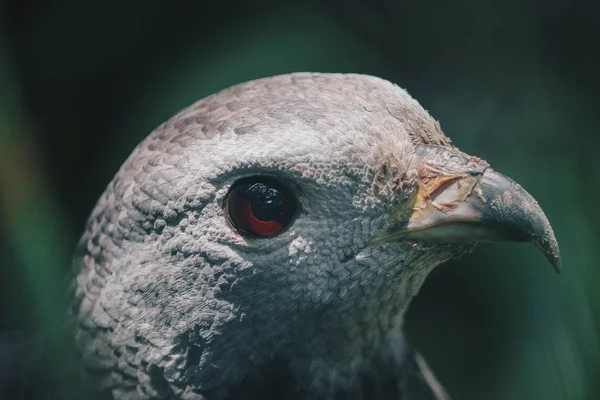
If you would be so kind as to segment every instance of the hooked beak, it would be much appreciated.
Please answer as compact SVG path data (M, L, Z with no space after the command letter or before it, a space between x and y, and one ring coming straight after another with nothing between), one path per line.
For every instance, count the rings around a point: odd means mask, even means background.
M557 272L560 273L561 265L558 245L549 222L535 199L519 185L509 178L495 171L483 160L468 156L453 149L437 146L417 146L416 153L418 164L418 188L411 214L408 220L393 226L388 233L395 238L399 238L441 243L491 242L512 241L533 243L541 250Z

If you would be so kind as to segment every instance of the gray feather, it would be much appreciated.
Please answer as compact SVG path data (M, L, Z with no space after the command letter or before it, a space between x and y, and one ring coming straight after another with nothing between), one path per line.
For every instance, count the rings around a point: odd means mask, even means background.
M430 269L464 251L464 247L402 243L367 247L372 236L391 218L390 209L408 212L416 187L414 147L420 144L452 145L435 120L402 89L386 81L370 76L300 73L243 83L198 101L157 128L132 153L93 209L77 251L72 313L75 337L91 387L111 392L115 399L202 399L253 398L317 398L438 399L431 388L431 380L401 334L402 316ZM247 239L232 229L224 215L223 200L235 180L259 173L293 181L301 194L302 213L287 232L268 240Z

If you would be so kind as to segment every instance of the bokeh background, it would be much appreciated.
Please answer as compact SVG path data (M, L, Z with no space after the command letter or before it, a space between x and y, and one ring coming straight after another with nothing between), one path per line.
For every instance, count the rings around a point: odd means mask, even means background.
M0 27L0 398L19 380L30 388L21 398L34 398L38 377L19 372L28 359L35 363L36 353L27 338L42 336L51 343L56 334L65 275L70 267L70 255L94 203L128 154L151 130L180 109L217 90L251 79L295 71L354 72L377 75L403 86L440 121L443 129L463 151L486 159L496 169L514 178L536 197L552 222L563 253L564 274L557 276L534 247L522 244L480 245L473 254L438 268L429 278L408 314L407 332L455 399L600 399L600 161L600 99L600 2L576 0L482 0L426 1L356 0L187 2L147 0L112 1L13 0L1 2Z

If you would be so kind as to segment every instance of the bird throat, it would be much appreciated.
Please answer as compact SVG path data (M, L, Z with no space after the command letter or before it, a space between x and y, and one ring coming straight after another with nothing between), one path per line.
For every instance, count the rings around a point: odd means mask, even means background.
M301 308L297 302L281 300L282 309L271 309L275 314L250 314L255 310L266 307L253 307L245 310L245 317L240 314L220 326L220 334L210 340L203 358L203 373L215 367L211 379L202 379L204 388L217 388L227 382L227 386L244 387L243 391L256 391L284 380L289 382L286 388L293 388L294 395L286 394L284 398L327 398L329 393L349 393L362 390L365 381L373 381L373 372L384 377L403 366L407 346L402 331L404 315L412 299L418 292L428 274L435 266L457 254L456 247L437 247L434 253L428 246L410 243L395 244L398 256L389 260L387 248L368 249L355 256L352 267L363 274L354 277L356 284L352 289L326 302L304 301Z
M227 398L237 398L235 393L253 393L252 398L275 398L298 399L328 398L345 399L375 398L369 394L383 389L377 386L396 382L401 371L405 368L406 358L410 349L405 340L401 329L405 308L398 305L375 312L375 305L369 305L373 312L371 317L359 322L355 317L349 318L331 319L321 322L321 327L311 327L302 333L304 340L291 344L276 357L264 361L259 368L246 376ZM396 299L400 302L400 291Z

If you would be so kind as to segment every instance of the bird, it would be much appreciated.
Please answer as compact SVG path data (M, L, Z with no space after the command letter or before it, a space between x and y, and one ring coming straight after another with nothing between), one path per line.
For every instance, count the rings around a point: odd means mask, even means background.
M468 253L479 242L521 241L535 244L558 272L561 266L558 244L549 222L536 200L516 182L491 168L485 160L462 153L442 131L439 123L400 86L378 77L356 74L298 72L244 82L203 98L164 122L136 147L100 197L87 222L75 254L68 328L78 352L86 390L116 399L365 399L438 400L451 398L403 333L403 316L429 273L438 265Z

